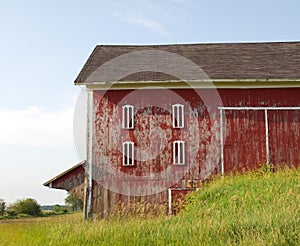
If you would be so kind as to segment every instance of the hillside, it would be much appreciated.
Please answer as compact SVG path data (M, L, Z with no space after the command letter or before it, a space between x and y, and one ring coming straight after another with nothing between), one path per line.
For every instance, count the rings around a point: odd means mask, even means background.
M277 172L259 171L243 175L220 177L215 179L200 190L188 198L188 204L177 216L169 217L163 216L145 219L137 217L133 218L115 218L107 221L83 222L79 214L69 215L27 223L0 224L0 245L242 245L300 245L300 169L296 170L282 170Z

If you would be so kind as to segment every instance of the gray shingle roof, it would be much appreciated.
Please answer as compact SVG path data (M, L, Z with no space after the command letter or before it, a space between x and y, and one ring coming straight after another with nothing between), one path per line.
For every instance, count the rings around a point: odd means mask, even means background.
M115 58L132 52L147 51L163 51L163 56L167 52L182 56L200 66L210 79L300 79L300 42L267 42L265 43L227 43L205 44L148 45L137 46L135 45L100 45L96 46L75 81L75 84L83 84L88 83L91 76L100 67ZM149 65L149 57L146 59L139 59L139 71L118 79L122 81L162 81L178 79L178 76L170 75L160 71L153 71ZM114 81L115 77L112 75L122 69L126 69L136 66L129 55L126 61L126 66L121 65L114 68L110 73L103 76L94 77L90 82L103 82ZM178 63L173 61L173 56L171 56L159 66L166 66L166 61L169 68L175 70L179 68ZM200 76L192 79L204 79ZM182 68L186 70L187 66ZM160 57L152 57L155 59Z

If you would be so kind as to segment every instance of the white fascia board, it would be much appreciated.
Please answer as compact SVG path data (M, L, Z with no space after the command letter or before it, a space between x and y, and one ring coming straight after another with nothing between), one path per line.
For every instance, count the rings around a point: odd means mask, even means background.
M223 89L230 88L244 89L263 88L300 88L300 79L216 79L212 80L206 79L204 80L179 80L157 81L127 81L105 82L96 82L85 84L86 88L92 90L113 90L136 89L142 88L145 89L162 89L160 88L177 89L202 88L204 89L217 88Z

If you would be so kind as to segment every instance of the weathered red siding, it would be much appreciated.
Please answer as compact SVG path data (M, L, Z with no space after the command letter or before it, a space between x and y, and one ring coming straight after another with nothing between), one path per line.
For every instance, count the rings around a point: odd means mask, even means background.
M268 114L269 121L269 125L270 147L270 162L276 165L283 164L298 166L300 166L300 110L290 110L286 111L270 111Z
M266 147L264 111L255 111L249 110L239 111L235 111L225 110L226 122L226 126L225 130L226 134L224 146L224 169L225 173L233 171L240 171L244 169L248 170L257 168L259 164L266 163L266 155L265 151Z
M56 179L51 182L51 187L53 188L62 189L66 190L71 193L76 197L82 200L83 202L84 198L84 190L85 174L85 170L83 165L79 166Z
M226 120L226 137L224 140L224 163L225 173L243 168L248 169L256 168L260 164L266 163L266 140L264 110L259 111L245 110L235 111L225 110ZM269 147L271 164L280 165L288 164L290 165L299 166L300 162L299 148L300 144L299 122L300 118L300 110L268 110ZM239 90L235 89L225 90L219 90L224 106L249 107L300 107L300 88L295 88L285 89L275 88L273 89L249 89Z
M188 183L197 186L212 174L220 172L220 127L219 106L232 107L243 107L247 106L256 107L283 107L300 106L300 88L295 88L285 89L219 89L218 93L222 100L221 106L216 97L216 91L212 89L185 89L167 90L163 89L127 90L94 91L94 131L93 162L100 170L103 163L108 163L121 172L137 177L142 176L150 176L162 171L172 165L172 141L177 140L186 140L186 164L190 169L174 187L187 187ZM224 110L224 168L226 173L243 169L255 169L260 164L266 163L265 121L264 111L242 110L238 111ZM291 164L299 166L300 160L299 148L300 144L300 134L299 129L300 111L268 111L270 162L274 164ZM119 200L167 201L167 192L161 192L155 195L138 198L134 197L134 194L126 196L109 191L100 187L103 191L93 195L95 200L97 196L101 198L94 207L95 211L100 211L95 207L108 209ZM125 140L135 142L135 162L133 167L122 167L122 144ZM180 103L185 106L185 127L181 129L172 129L172 104ZM135 105L135 127L131 130L122 130L122 106L128 104ZM206 95L205 103L198 95ZM120 186L127 185L120 180Z

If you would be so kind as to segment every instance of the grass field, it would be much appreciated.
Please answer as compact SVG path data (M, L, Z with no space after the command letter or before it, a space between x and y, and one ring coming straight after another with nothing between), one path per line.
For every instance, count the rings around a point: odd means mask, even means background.
M223 178L217 178L189 197L188 205L176 216L169 217L163 216L144 219L138 217L130 218L116 218L105 221L87 222L82 220L81 214L76 214L19 221L0 222L0 245L300 245L300 169L284 170L273 173L260 171L244 175L230 176Z

